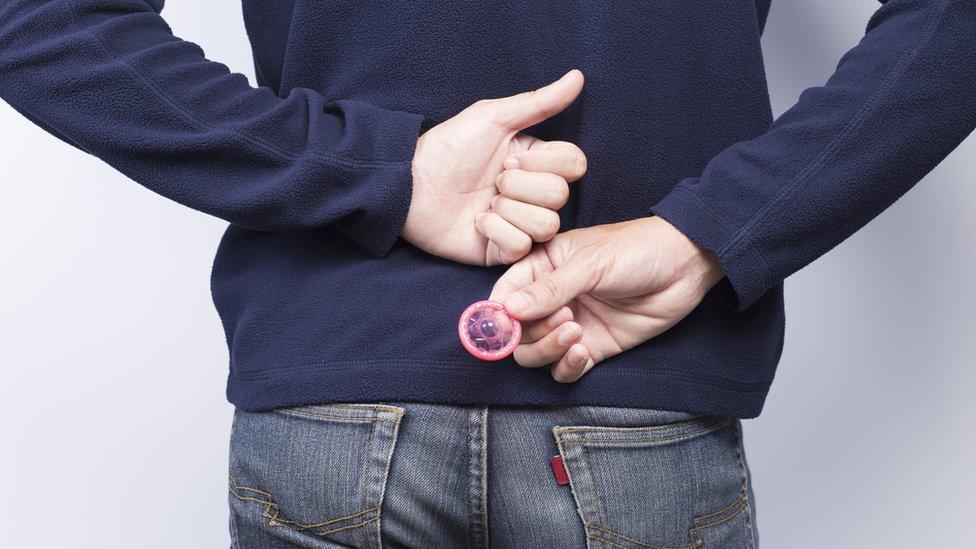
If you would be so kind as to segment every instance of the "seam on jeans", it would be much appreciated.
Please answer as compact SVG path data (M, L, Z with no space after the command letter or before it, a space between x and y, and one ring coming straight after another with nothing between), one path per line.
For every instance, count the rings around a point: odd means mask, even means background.
M615 536L646 549L696 549L702 545L694 541L692 545L672 546L663 546L654 544L650 544L634 538L627 536L608 528L595 524L585 524L586 528L591 528L610 535ZM587 536L589 537L592 535L588 533Z
M706 416L655 425L635 427L615 427L578 425L563 427L555 427L554 429L558 434L571 433L585 431L606 432L610 433L617 432L623 433L645 431L655 431L690 425L698 423L705 424L726 418L718 418Z
M720 516L727 513L738 505L741 505L743 492L739 492L741 493L730 503L724 507L714 512L694 517L695 524L694 528L697 528L703 525L708 527L708 523L698 524L710 518Z
M738 510L732 514L716 522L692 527L690 531L696 532L718 526L734 519L743 513L746 509L747 505L743 504L741 498L736 501L741 504Z
M367 422L375 421L397 421L405 413L405 409L400 407L381 404L367 404L333 403L333 404L279 408L272 410L276 413L331 421ZM327 411L317 411L321 409L325 410L334 409L336 413L331 413ZM348 414L338 413L344 410L348 411ZM395 417L387 417L388 414Z
M469 410L466 414L468 426L466 450L468 462L467 473L467 480L468 478L467 488L468 526L469 544L473 547L477 547L476 541L475 522L475 514L472 508L472 503L470 499L470 492L474 474L474 466L471 451L474 435L473 428L472 415Z
M712 528L733 520L745 512L746 529L749 549L754 549L753 535L746 470L742 457L741 422L737 421L733 436L735 437L734 448L735 458L739 469L740 479L740 492L735 501L715 512L695 517L693 525L689 530L689 535L695 540L700 542L700 531ZM701 522L713 517L722 517L721 519L708 523ZM722 516L734 509L735 511L723 517Z
M405 412L405 408L385 404L371 403L331 403L327 404L312 405L316 407L341 408L360 409L389 412L394 414L401 415ZM308 407L298 407L299 409Z
M367 499L369 495L368 476L371 464L368 461L363 468L361 482L363 495L362 500L362 508L367 508ZM378 424L375 423L370 430L367 445L366 447L368 452L372 453L374 439Z
M381 483L378 503L379 509L377 513L377 543L379 548L382 549L382 527L381 523L382 511L382 507L385 496L385 490L388 479L394 452L397 444L398 432L401 419L405 409L400 408L401 413L397 415L394 421L391 434L392 442L387 454L386 463Z
M338 415L314 413L290 410L275 410L275 413L312 419L325 420L335 422L364 423L372 423L379 419L375 417L354 417Z
M577 490L573 475L572 468L567 465L565 468L569 482L570 488L581 523L585 526L586 520ZM559 454L565 465L568 464L565 450L562 443L562 439L557 432L557 428L553 428L552 430L557 446ZM590 545L590 539L587 534L586 539L587 549Z
M374 511L378 511L377 507L367 508L355 513L316 523L306 524L296 522L282 516L280 506L270 493L256 488L245 486L236 486L231 476L229 486L231 494L241 501L250 501L264 505L262 516L267 519L270 526L287 526L299 531L306 531L331 525L346 520L356 518ZM375 517L351 526L345 526L322 532L311 532L316 535L323 536L341 530L365 525L379 518ZM265 498L243 495L238 492L249 492L263 496Z
M627 549L626 546L621 545L617 544L599 536L590 534L586 534L587 540L593 540L602 542L615 548L623 549Z
M645 437L629 439L613 439L609 440L585 438L585 437L567 439L565 442L570 443L587 443L591 445L628 445L633 443L650 442L675 442L698 437L723 428L727 426L730 420L726 420L703 429L688 433L679 435L659 437Z
M230 509L229 526L231 542L231 549L240 549L240 544L238 532L237 519L238 521L237 513L232 509Z
M481 460L480 467L482 471L481 476L481 501L484 538L484 544L486 548L490 548L490 535L488 511L488 498L487 494L488 486L488 425L488 406L482 406L481 445Z
M487 407L482 407L476 412L474 408L467 411L468 425L467 450L468 462L468 476L467 497L469 542L471 546L476 548L488 546L487 515L487 507L486 494L487 490L486 467L487 449L486 445L487 415Z
M322 532L316 532L315 535L320 536L325 536L341 531L352 529L359 528L378 521L379 517L378 516L366 520L362 522L355 524L339 527L329 530Z
M744 452L744 448L742 432L742 425L741 421L736 421L736 456L742 477L742 487L745 504L747 533L748 535L748 549L754 549L754 529L752 515L751 503L749 497L749 485L748 471L743 458Z
M580 456L587 470L587 474L589 478L591 485L592 498L593 502L596 506L597 517L600 521L600 523L606 523L605 504L598 489L595 475L594 475L591 463L585 447L580 447Z

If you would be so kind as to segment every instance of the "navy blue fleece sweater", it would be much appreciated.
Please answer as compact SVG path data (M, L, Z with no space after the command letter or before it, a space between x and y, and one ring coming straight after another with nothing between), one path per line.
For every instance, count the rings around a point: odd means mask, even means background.
M745 417L759 414L784 342L782 280L839 243L906 192L976 127L976 0L889 0L871 18L864 39L843 58L829 83L804 93L795 106L773 123L759 44L769 0L718 0L637 2L487 1L398 1L244 0L245 21L253 50L259 88L207 58L195 44L173 36L160 14L162 0L0 0L0 97L48 131L103 160L156 193L231 222L215 260L211 287L230 344L229 400L244 410L258 410L315 402L396 400L489 405L606 405L672 409ZM528 133L577 143L588 155L590 169L561 213L564 230L658 214L717 255L728 276L689 317L665 334L603 363L573 385L556 384L544 369L522 369L513 362L482 363L467 355L456 340L456 317L467 304L486 297L501 270L465 266L432 257L397 238L411 199L410 164L417 135L477 100L508 95L545 84L572 68L583 69L588 85L572 108Z

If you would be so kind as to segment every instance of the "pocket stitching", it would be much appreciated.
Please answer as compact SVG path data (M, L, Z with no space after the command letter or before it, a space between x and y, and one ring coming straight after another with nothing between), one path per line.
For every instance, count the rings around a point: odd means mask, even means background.
M743 504L745 495L744 493L740 493L733 501L724 507L714 512L702 515L696 516L693 520L695 524L692 529L702 529L721 524L725 521L725 518L712 523L701 523L699 522L728 513L735 508ZM732 516L733 517L741 513L742 509L738 509Z
M586 534L586 538L589 539L599 541L618 549L627 549L625 546L617 544L606 539L595 535L590 534Z
M358 523L342 526L319 532L313 530L359 517L378 510L377 507L367 508L352 514L330 519L317 523L304 524L293 521L282 516L280 506L275 500L272 494L253 487L236 485L232 477L229 477L229 492L236 498L242 501L248 501L264 505L262 516L267 519L270 527L287 527L299 532L308 532L321 537L340 531L364 526L380 519L378 515ZM264 499L240 494L239 491L252 492L267 497Z
M593 445L624 445L638 443L663 443L676 442L697 437L725 427L731 423L730 419L726 418L710 424L702 421L702 428L685 433L668 436L632 438L607 439L597 438L588 438L584 435L577 437L567 437L561 436L567 433L573 433L593 431L599 432L599 428L583 427L572 427L573 431L567 431L562 428L557 427L554 431L563 442L570 443L587 443ZM628 432L648 429L641 427Z
M397 422L406 410L402 408L387 406L381 407L369 408L370 414L357 416L355 415L346 415L322 413L310 411L305 409L287 408L274 410L275 413L310 419L337 422L363 423L379 421ZM343 406L350 410L354 409L367 410L364 408L355 408L351 406ZM384 417L387 413L391 414L395 417ZM337 408L341 405L333 405Z
M748 504L747 495L743 493L738 496L734 502L721 510L710 514L696 517L692 520L696 522L704 518L719 515L738 505L738 509L732 514L714 522L705 524L698 524L689 529L689 535L695 542L699 546L703 544L701 537L701 531L713 528L731 521L738 517L748 510ZM751 532L750 535L750 546L752 545L751 540Z
M274 409L266 413L336 423L371 424L367 447L370 459L377 460L382 466L377 470L379 485L374 495L378 501L377 505L367 507L370 497L370 486L375 486L374 479L370 476L369 465L365 466L360 484L364 487L363 509L354 513L314 523L302 524L282 516L281 507L272 494L256 487L237 485L231 473L229 477L229 492L238 500L255 502L263 507L261 515L271 527L286 527L297 532L308 533L320 537L328 536L337 532L360 528L375 523L376 527L374 540L368 540L381 548L381 508L396 442L399 426L406 409L398 406L370 403L333 403L322 405ZM376 453L374 447L381 434L390 438L388 451ZM358 522L348 523L363 517L370 517ZM334 526L326 530L315 529ZM235 413L235 423L239 419Z
M595 476L585 447L580 447L580 455L586 467L590 482L595 486ZM598 509L599 517L601 523L606 523L606 518L605 505L596 489L594 489L594 499L599 505Z
M661 443L672 443L698 437L726 427L734 421L730 418L711 418L707 417L660 425L641 427L597 427L586 426L556 427L552 429L561 455L565 459L564 443L577 442L582 443L578 450L591 479L593 475L590 463L586 455L586 445L624 445L644 442ZM733 502L714 512L692 517L692 525L689 529L689 540L692 544L673 547L654 545L629 537L596 523L583 521L584 527L601 531L646 549L699 549L703 543L700 538L700 531L723 524L736 518L749 507L746 493L742 492ZM671 428L686 428L699 423L700 428L684 433L667 436L614 439L594 439L578 434L588 432L632 434L643 431L648 432L660 431ZM737 504L739 508L731 515L711 524L698 524L701 520L720 515L734 509ZM567 471L570 478L570 487L576 502L577 510L582 519L582 510L571 471ZM589 532L585 532L587 538L603 542L615 547L626 547ZM742 467L737 447L737 460ZM602 506L596 511L602 515Z
M618 427L596 426L575 426L557 427L553 430L559 433L570 433L582 431L592 431L613 433L614 432L627 433L641 431L657 431L682 427L694 424L704 424L719 420L729 420L729 418L719 418L705 416L695 418L662 424L636 427Z
M642 541L619 533L615 531L600 525L590 523L586 523L584 526L595 529L608 534L615 536L646 549L696 549L701 546L700 542L693 540L691 545L673 546L663 546L647 543ZM597 538L617 547L626 547L601 538ZM587 533L587 537L595 537L594 535Z

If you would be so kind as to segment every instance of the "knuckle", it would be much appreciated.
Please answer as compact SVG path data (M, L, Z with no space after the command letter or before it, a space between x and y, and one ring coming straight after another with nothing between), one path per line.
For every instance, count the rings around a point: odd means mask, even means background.
M509 265L515 262L517 258L513 259L510 254L506 252L504 248L496 243L497 250L496 254L498 262L504 265Z
M560 289L558 284L551 278L548 277L540 279L537 286L543 297L547 299L552 298L558 298L560 295Z
M563 369L559 368L552 368L552 376L555 381L566 384L574 382L576 380L572 374L567 372Z
M511 193L513 189L513 180L512 182L513 175L510 170L507 170L502 172L498 179L496 183L496 187L498 191L502 194L507 195Z
M517 259L521 258L528 254L531 250L532 244L531 238L527 235L523 235L513 247L513 252L517 255Z
M538 118L549 118L550 116L547 112L545 107L542 101L542 95L539 90L534 90L531 92L531 97L530 99L535 111Z
M483 110L491 105L493 101L492 99L481 99L471 104L470 108L476 110Z
M577 153L574 160L574 172L577 178L582 177L586 173L587 167L587 159L585 155L581 150L577 148Z
M550 240L558 233L560 226L560 219L558 214L552 211L548 211L543 221L542 221L539 235L540 241L546 241Z
M532 359L531 353L526 349L523 348L523 346L517 346L513 354L514 359L519 365L523 367L530 368L535 365Z
M570 193L569 186L566 180L559 178L554 191L554 202L558 205L555 207L560 208L565 205L568 201Z

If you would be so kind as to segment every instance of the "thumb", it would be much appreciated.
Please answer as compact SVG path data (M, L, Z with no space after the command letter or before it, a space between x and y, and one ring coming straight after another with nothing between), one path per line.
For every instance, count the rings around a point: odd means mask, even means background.
M514 131L518 131L541 122L557 114L567 108L576 98L580 93L583 87L584 79L581 71L574 69L556 81L539 89L495 100L490 103L492 108L497 109L497 121L506 128Z
M508 311L520 320L535 320L552 314L581 294L591 291L595 285L594 277L595 269L577 256L559 268L542 276L527 286L505 298L503 304Z

